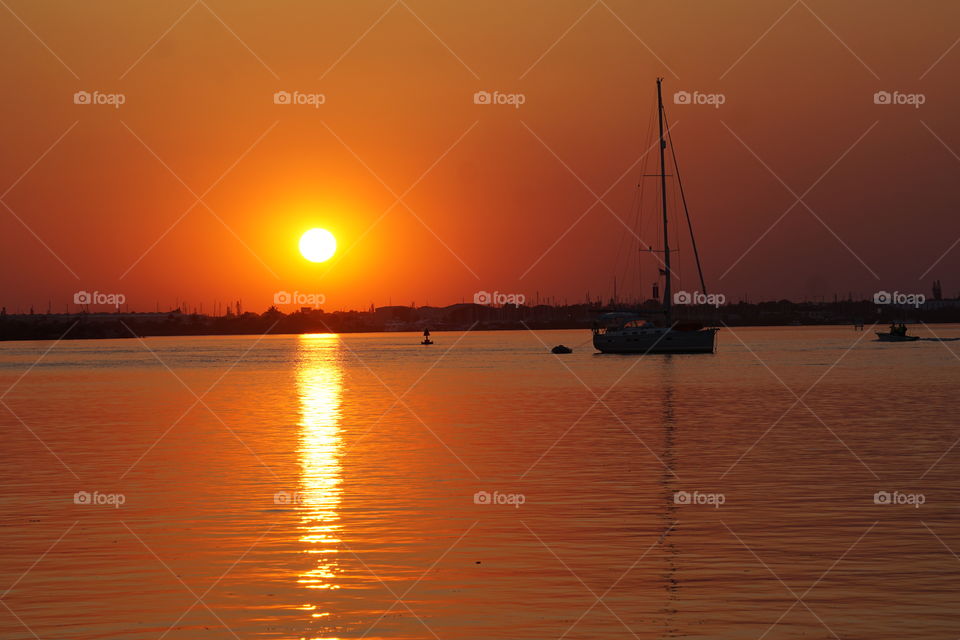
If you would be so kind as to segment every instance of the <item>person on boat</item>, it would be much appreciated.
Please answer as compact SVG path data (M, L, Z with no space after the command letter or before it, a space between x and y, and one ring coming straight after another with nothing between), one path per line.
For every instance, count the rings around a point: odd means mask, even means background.
M429 329L425 329L423 333L423 337L426 339L429 339L430 335L430 333Z

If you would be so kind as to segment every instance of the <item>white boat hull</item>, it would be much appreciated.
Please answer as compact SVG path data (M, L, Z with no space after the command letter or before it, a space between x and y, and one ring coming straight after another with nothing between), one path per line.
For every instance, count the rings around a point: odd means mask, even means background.
M594 334L593 339L594 348L603 353L626 354L672 354L715 353L717 328L708 328L691 331L660 327L652 327L632 328L628 327L621 329L612 329Z

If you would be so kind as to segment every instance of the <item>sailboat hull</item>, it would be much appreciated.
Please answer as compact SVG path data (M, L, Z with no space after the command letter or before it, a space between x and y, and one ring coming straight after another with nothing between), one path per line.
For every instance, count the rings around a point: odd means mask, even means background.
M593 339L594 348L603 353L622 354L698 354L715 353L717 328L709 328L692 331L686 331L667 328L654 328L636 329L627 328L623 329L614 329L594 334Z

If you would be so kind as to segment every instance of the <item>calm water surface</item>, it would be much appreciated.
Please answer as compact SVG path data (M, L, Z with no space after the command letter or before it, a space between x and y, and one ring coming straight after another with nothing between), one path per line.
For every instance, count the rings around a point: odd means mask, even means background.
M2 449L0 519L0 638L372 638L957 638L960 633L960 519L958 515L960 343L881 344L847 328L740 328L722 330L716 356L597 356L579 331L438 333L433 347L420 347L414 334L153 338L137 340L4 343L0 347ZM553 357L544 347L562 343L576 347L572 355ZM939 325L937 335L960 336L960 327Z

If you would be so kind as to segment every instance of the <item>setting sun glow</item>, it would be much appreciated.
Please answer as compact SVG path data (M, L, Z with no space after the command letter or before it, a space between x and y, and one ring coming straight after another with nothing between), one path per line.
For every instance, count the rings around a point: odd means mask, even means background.
M332 233L324 229L317 228L313 228L304 233L299 242L299 248L301 253L304 258L312 262L323 262L329 259L335 254L337 245L336 240Z

